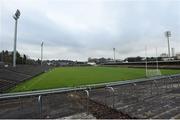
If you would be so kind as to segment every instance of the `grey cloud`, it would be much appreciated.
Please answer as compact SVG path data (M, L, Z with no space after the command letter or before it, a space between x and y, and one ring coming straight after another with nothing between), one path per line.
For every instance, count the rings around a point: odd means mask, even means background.
M91 4L87 2L77 1L72 2L54 1L46 0L47 4L46 4L39 9L40 5L35 6L35 9L29 7L22 9L22 16L19 21L18 32L18 42L33 48L41 43L41 41L44 41L46 46L48 46L48 50L52 50L49 48L67 48L64 54L70 55L72 59L83 59L93 56L111 57L112 49L114 46L117 50L118 57L122 57L144 55L144 50L146 45L150 48L149 54L154 54L153 48L157 46L160 48L160 52L166 52L166 39L164 35L164 31L168 30L172 30L172 46L176 47L176 52L180 51L177 47L178 42L180 38L179 34L180 30L180 13L178 12L180 9L180 2L177 0L171 2L167 0L163 1L151 1L146 0L138 1L105 1L95 2ZM4 11L2 24L3 30L4 41L9 41L13 38L14 22L10 13L7 7ZM59 20L64 19L64 21L52 21L47 15L48 11L54 13ZM62 53L53 49L54 54L49 56L49 59L57 58L56 54L60 54L60 58L65 58ZM12 44L12 42L3 42L4 49L8 49L9 44ZM81 29L79 25L85 26L86 27ZM62 22L67 22L67 26L65 23ZM52 52L47 52L49 54Z

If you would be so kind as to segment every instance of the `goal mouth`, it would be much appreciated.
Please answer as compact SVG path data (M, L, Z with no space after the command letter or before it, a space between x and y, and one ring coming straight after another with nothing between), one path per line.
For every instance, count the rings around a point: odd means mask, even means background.
M162 75L160 70L158 69L149 69L151 70L147 70L146 73L146 77L153 77Z

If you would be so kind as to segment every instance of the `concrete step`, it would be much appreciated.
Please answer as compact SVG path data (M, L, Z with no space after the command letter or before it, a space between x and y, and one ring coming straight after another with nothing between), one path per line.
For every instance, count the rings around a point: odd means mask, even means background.
M166 107L166 103L167 104L164 100L165 99L171 99L167 97L169 96L163 95L159 95L161 96L157 96L150 98L149 98L143 101L134 102L125 104L121 103L117 104L116 106L117 110L119 110L124 111L124 112L129 114L134 117L144 118L148 118L154 114L157 112L155 111L159 112L155 109L163 110L160 108Z
M167 109L166 111L159 114L155 116L152 117L155 119L170 119L178 116L179 113L180 115L180 107L178 106L179 107L170 108L172 109Z
M167 110L167 109L171 109L173 107L177 105L173 100L174 100L174 97L172 96L165 95L160 97L156 97L153 99L150 100L152 101L147 100L149 101L144 101L144 103L138 106L136 105L137 106L133 106L133 107L135 111L129 111L129 113L131 113L137 117L142 118L150 118L155 115L161 113L159 112L163 112Z
M172 119L180 119L180 113L176 114L173 118L172 116Z

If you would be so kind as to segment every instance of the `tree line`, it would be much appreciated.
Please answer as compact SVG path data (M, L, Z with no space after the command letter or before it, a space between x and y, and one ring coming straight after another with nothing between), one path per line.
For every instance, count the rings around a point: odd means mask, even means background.
M28 56L24 54L20 54L17 50L16 55L16 64L36 64L37 62L36 61L29 58L28 57ZM7 50L4 50L0 52L0 61L5 63L6 64L12 64L13 60L13 52L11 52Z

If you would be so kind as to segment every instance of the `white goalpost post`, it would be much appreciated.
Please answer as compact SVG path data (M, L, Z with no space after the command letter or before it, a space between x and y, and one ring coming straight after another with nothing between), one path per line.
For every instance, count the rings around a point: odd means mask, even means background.
M161 71L159 70L158 57L158 51L156 46L156 66L157 70L156 68L157 72L157 75L161 75Z
M145 53L146 61L145 65L146 73L146 78L147 76L147 46L145 46Z

